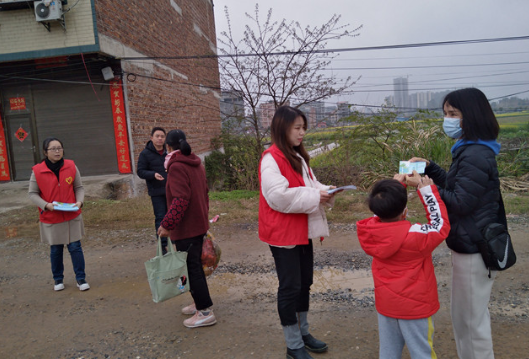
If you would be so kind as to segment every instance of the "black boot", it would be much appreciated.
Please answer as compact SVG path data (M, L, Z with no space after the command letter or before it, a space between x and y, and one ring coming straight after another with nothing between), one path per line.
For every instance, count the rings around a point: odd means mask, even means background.
M305 345L305 348L312 352L319 353L327 351L328 348L327 344L313 337L311 334L301 336Z
M313 359L306 350L305 347L304 347L297 349L293 349L287 348L287 353L286 358L289 359Z

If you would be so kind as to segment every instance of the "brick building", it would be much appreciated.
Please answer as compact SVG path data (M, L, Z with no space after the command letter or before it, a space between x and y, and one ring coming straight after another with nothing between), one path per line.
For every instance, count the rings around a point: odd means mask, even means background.
M76 0L46 0L30 1L0 0L0 181L16 181L29 179L31 167L42 159L42 140L51 136L61 139L65 147L65 157L75 161L83 176L135 172L135 162L149 137L152 126L184 129L195 154L206 154L210 149L210 140L220 133L219 94L219 76L216 55L216 45L213 0L158 0L154 1Z

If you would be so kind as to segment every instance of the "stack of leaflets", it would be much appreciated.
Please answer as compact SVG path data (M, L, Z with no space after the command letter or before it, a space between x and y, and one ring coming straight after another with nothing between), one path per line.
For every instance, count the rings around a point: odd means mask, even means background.
M346 186L340 187L328 190L328 194L330 194L341 191L346 190L356 190L357 188L356 186L352 185L348 185Z
M52 203L54 207L54 210L63 211L75 211L79 210L75 203L66 203L54 201Z

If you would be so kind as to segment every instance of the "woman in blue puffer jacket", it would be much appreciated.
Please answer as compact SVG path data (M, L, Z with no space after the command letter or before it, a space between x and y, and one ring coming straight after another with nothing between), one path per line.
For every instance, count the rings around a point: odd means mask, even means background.
M485 94L476 88L466 88L449 93L443 100L444 123L443 128L447 135L457 140L452 149L452 164L447 172L435 163L422 158L414 157L411 162L424 161L427 165L425 172L438 185L440 194L448 210L451 230L446 240L447 245L452 251L452 279L451 312L454 333L459 359L494 359L492 342L490 316L488 308L493 282L496 274L494 270L490 275L477 246L478 239L470 235L469 224L473 222L480 232L488 224L497 221L500 198L500 186L496 158L501 146L496 140L499 133L499 125Z

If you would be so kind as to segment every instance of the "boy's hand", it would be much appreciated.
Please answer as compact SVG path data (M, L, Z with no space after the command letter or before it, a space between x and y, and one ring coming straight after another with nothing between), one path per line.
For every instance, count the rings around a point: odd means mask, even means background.
M412 175L408 175L407 179L406 177L406 182L409 186L416 187L418 186L421 180L421 176L420 175L417 171L413 170Z
M427 175L422 178L421 178L419 183L417 187L419 189L426 186L433 185L434 185L434 181L431 179L430 179Z
M406 174L395 174L393 178L393 179L397 180L402 183L406 183Z

